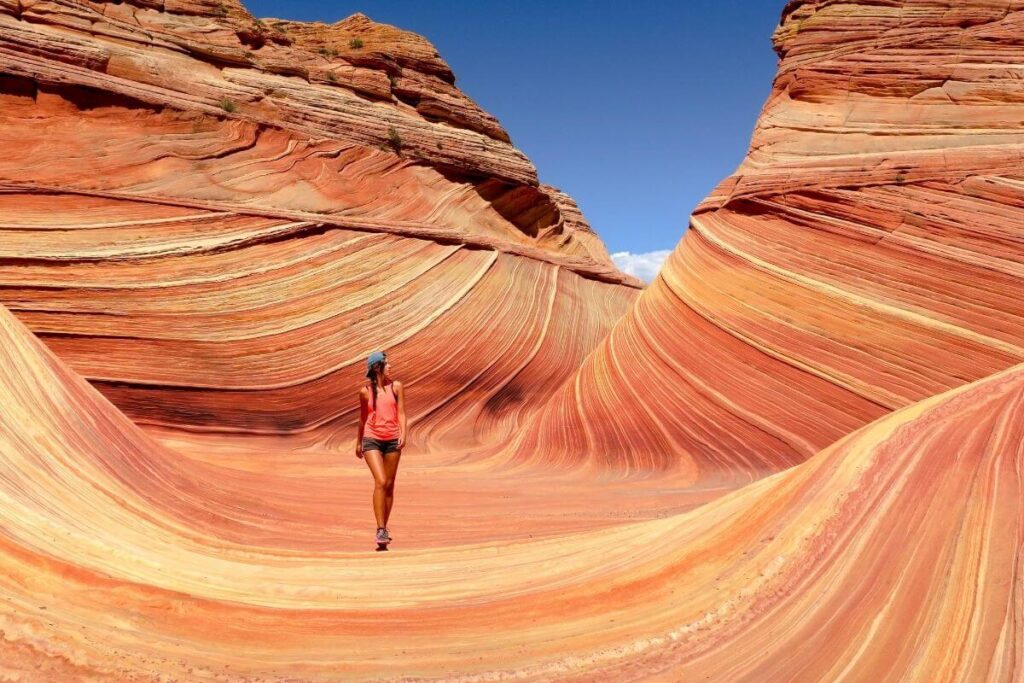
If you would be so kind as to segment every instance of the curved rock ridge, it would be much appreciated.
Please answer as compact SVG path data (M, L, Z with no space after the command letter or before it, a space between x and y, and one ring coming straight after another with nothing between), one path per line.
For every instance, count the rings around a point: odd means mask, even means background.
M451 71L427 40L357 15L331 26L254 19L238 3L105 2L59 1L0 5L0 222L0 299L76 369L96 384L134 419L153 424L273 434L325 429L317 439L352 433L354 391L369 351L387 345L423 410L412 417L424 445L450 439L462 446L485 446L515 427L527 397L515 388L524 378L540 376L549 392L570 376L573 364L541 365L552 347L565 346L565 359L578 364L635 298L641 283L618 270L570 197L538 181L532 166L496 122L456 89ZM439 425L450 404L466 407L460 424ZM438 348L450 355L448 363L437 363Z
M564 254L567 266L608 280L638 284L613 268L605 250L573 209L563 218L561 197L555 189L539 185L532 163L509 143L505 130L454 87L453 73L426 39L356 15L331 26L254 19L237 3L203 2L184 8L169 4L57 0L0 5L0 68L4 113L10 112L5 139L15 142L0 181L52 191L129 193L155 201L217 200L284 210L343 213L350 219L390 219L361 202L341 202L331 177L356 157L376 157L380 176L398 168L420 176L424 192L443 195L455 204L471 193L487 197L505 224L496 236L521 247L538 246L554 258ZM489 232L454 222L426 198L415 207L405 203L403 221L424 223L456 239ZM22 128L30 124L49 133L46 146ZM47 168L55 159L77 159L80 168ZM359 89L359 79L384 83L379 93ZM347 80L331 69L349 70L359 77ZM563 236L560 241L536 239L553 232ZM292 70L274 68L279 61Z
M1002 682L1024 677L1024 485L1024 291L1018 135L1022 5L979 1L789 2L776 36L781 68L744 165L709 196L657 280L645 290L617 271L570 197L543 184L497 123L455 90L451 72L427 41L357 15L331 26L253 19L236 0L0 1L0 414L0 678L23 681L632 680ZM367 352L385 344L410 392L411 445L403 462L392 553L370 553L369 474L352 455L353 397Z
M1024 361L1024 178L1019 165L1024 107L1020 86L1024 4L922 0L913 2L790 2L774 38L781 60L772 91L756 127L747 159L693 214L689 230L657 278L608 337L507 452L510 459L530 458L544 444L544 458L570 463L585 459L619 469L688 469L696 480L748 480L798 463L849 431L887 412Z
M394 128L405 156L481 176L537 186L536 170L525 156L509 144L508 136L499 124L454 87L454 75L426 39L358 16L329 26L255 19L239 4L208 3L205 14L128 3L81 0L51 0L11 6L0 5L0 49L5 73L30 78L44 88L87 87L156 107L268 125L307 137L320 137L372 146L395 146ZM428 103L418 108L410 91L418 86ZM352 48L357 37L363 47Z
M153 442L42 345L6 311L0 308L0 464L0 568L0 648L5 674L25 680L108 680L178 678L196 681L375 680L490 680L508 676L523 680L652 680L677 679L834 681L839 679L921 681L1016 680L1024 666L1018 645L1024 626L1020 588L1024 539L1024 496L1019 472L1024 458L1024 365L905 408L854 433L810 460L684 515L538 539L378 554L267 547L257 534L228 541L196 510L186 520L169 513L204 499L202 488L161 475L172 455ZM155 486L178 495L148 496Z

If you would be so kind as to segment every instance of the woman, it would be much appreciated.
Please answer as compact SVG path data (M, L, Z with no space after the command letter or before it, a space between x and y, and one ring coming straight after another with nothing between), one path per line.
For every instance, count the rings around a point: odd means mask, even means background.
M391 378L391 367L384 352L377 351L368 356L366 377L369 381L360 389L360 418L356 449L356 457L365 459L374 478L373 508L377 524L376 540L379 548L384 548L392 541L387 526L393 503L394 484L401 455L401 451L405 444L406 422L404 390L401 384Z

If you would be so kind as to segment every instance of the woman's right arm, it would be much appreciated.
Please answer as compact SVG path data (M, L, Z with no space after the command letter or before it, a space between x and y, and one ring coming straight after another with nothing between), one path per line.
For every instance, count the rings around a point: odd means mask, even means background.
M355 451L356 457L361 459L363 456L362 443L364 434L365 424L368 416L369 408L369 390L364 386L359 393L360 409L360 413Z

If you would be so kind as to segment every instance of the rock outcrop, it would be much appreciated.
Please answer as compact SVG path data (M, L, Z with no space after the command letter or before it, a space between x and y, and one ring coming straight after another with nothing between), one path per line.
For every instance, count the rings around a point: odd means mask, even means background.
M255 19L236 3L53 1L0 5L0 246L0 299L60 355L132 417L145 423L268 434L324 429L317 439L352 431L356 387L368 352L386 345L423 411L411 416L429 444L445 433L462 445L483 445L516 426L507 419L523 396L515 387L522 377L543 375L548 391L557 387L633 301L641 283L619 272L569 196L538 182L534 168L498 124L457 89L450 69L425 39L357 15L331 26ZM458 433L435 424L444 406L483 406L498 392L502 413L467 412ZM552 343L564 348L566 363L537 367Z
M258 681L375 679L415 675L424 679L503 676L527 680L615 680L704 678L729 681L834 680L846 671L860 680L943 681L1014 680L1022 665L1018 647L1024 623L1019 580L1024 539L1024 497L1019 474L1024 452L1024 365L912 406L860 430L803 464L686 514L543 539L454 546L388 555L269 547L252 535L244 543L228 541L224 533L246 521L230 513L215 520L203 503L216 483L163 476L179 457L154 443L0 307L0 467L0 594L2 671L16 679L117 681L131 678Z
M796 464L854 429L885 413L1024 361L1024 183L1020 163L1024 102L1020 90L1024 5L980 1L922 2L793 2L787 6L774 40L782 62L744 163L694 212L688 233L630 313L507 452L512 459L542 456L570 464L584 458L617 469L689 469L695 481L746 480Z
M425 40L356 15L331 27L253 18L234 0L0 2L0 303L0 556L0 678L22 681L263 681L408 680L1019 681L1024 670L1024 487L1024 177L1019 170L1023 4L982 0L798 1L787 4L776 37L781 66L745 163L704 202L658 279L644 291L616 270L570 197L544 185L498 124L455 89L453 74ZM371 553L370 474L352 455L352 396L366 351L387 344L409 392L413 432L397 485L394 553Z

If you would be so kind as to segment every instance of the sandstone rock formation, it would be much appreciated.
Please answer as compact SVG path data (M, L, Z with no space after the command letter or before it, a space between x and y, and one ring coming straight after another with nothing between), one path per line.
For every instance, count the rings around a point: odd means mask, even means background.
M774 38L782 62L744 163L696 210L686 236L630 313L508 451L512 459L530 458L544 443L543 457L569 463L585 458L619 469L689 469L695 481L745 480L796 464L859 426L890 411L1024 361L1024 192L1019 165L1024 107L1019 88L1024 5L978 1L954 3L922 1L881 3L790 2Z
M1019 171L1023 5L982 0L798 1L787 3L775 38L782 62L745 163L704 202L658 279L645 291L616 271L570 197L544 185L498 123L459 92L449 69L425 40L357 15L330 27L252 18L236 1L160 0L113 2L0 0L0 303L0 568L0 678L25 681L647 680L778 681L1018 681L1024 671L1024 487L1024 208ZM409 392L414 429L399 479L394 553L369 553L369 474L351 454L351 398L366 350L389 343Z
M235 3L53 1L0 5L0 147L0 269L1 301L130 416L146 423L276 435L324 426L320 440L339 430L350 437L362 360L373 349L387 345L422 409L411 417L422 431L421 446L448 435L461 445L482 444L512 429L523 378L541 376L552 391L625 311L641 284L616 270L571 198L538 182L534 168L497 123L455 88L452 72L425 39L357 16L330 26L255 19ZM436 416L459 409L465 421L456 429ZM546 364L554 345L566 362Z
M164 677L192 680L345 680L416 675L416 679L511 676L529 680L705 679L739 681L856 679L934 681L1012 680L1020 673L1021 587L1024 499L1019 473L1024 451L1024 365L912 406L860 430L807 462L686 514L540 540L466 545L382 555L268 547L252 536L240 544L221 535L239 521L226 516L213 525L203 518L203 490L160 475L174 455L154 443L0 308L0 387L7 407L0 415L0 528L0 602L2 671L34 680L117 680Z

